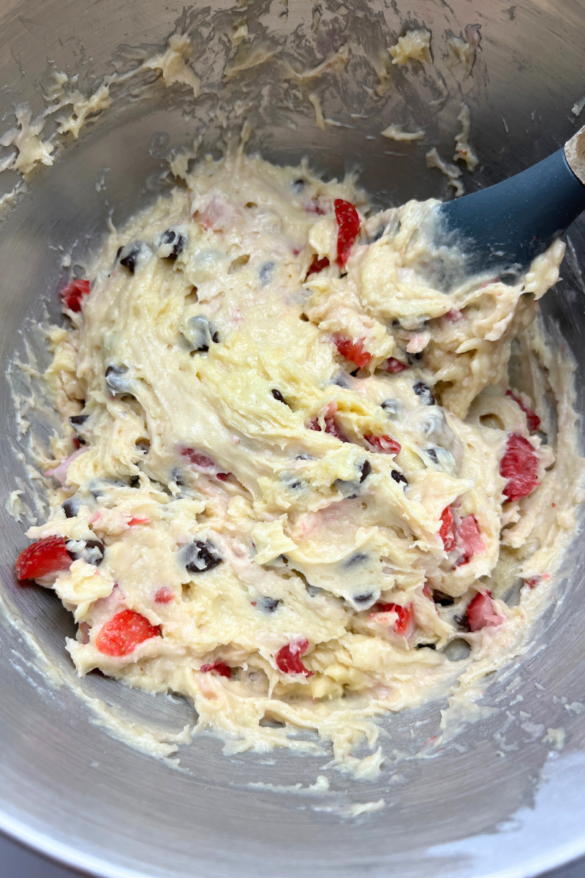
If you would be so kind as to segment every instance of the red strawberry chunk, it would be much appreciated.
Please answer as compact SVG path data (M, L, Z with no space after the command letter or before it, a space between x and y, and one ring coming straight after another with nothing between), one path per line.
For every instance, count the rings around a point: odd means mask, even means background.
M485 546L476 519L474 515L469 515L460 519L456 529L456 541L458 550L462 551L462 556L457 562L455 566L460 566L463 564L468 563L475 554L481 554L485 553Z
M221 473L221 472L216 474L217 478L221 481L227 481L228 477L229 477L230 473Z
M539 458L535 448L526 438L514 433L509 435L505 452L500 463L500 474L508 481L503 492L509 501L518 500L530 494L539 484L537 478Z
M451 309L443 316L449 321L455 323L460 321L464 318L463 312L458 309Z
M495 610L491 596L491 592L487 591L478 593L472 600L467 608L467 619L469 623L470 630L474 632L489 626L494 627L500 625L505 621L504 617L499 615Z
M76 312L81 311L82 299L90 293L90 281L85 279L77 279L66 285L60 293L61 299L64 307L71 311Z
M303 674L309 677L314 673L305 668L301 660L301 656L305 654L309 647L308 641L304 638L300 638L280 648L275 657L276 664L280 671L289 674Z
M213 470L215 467L215 462L210 457L194 449L187 447L180 447L180 454L188 460L190 464L204 470Z
M306 275L306 280L311 275L315 273L320 273L324 269L330 265L329 259L326 256L320 259L315 255Z
M356 209L351 203L341 199L336 199L334 203L335 214L338 226L337 251L337 260L339 265L343 268L347 263L351 249L358 235L360 227L360 218Z
M336 421L335 417L336 407L336 403L330 403L326 408L324 416L325 432L333 436L343 442L347 442L349 441ZM314 431L321 432L321 425L318 417L312 419L309 423L308 428Z
M151 638L161 636L160 626L153 626L144 616L130 609L125 609L115 615L102 626L95 642L96 647L100 653L115 657L121 657L132 653L139 644Z
M450 507L448 507L443 510L441 517L441 526L439 531L439 535L441 538L446 552L450 552L455 546L456 539L453 516Z
M150 523L150 519L146 517L133 516L128 522L128 525L131 527L143 525Z
M389 436L377 436L370 434L364 435L365 441L369 444L373 452L392 455L397 456L401 450L401 445L395 440Z
M232 668L220 660L215 660L210 663L202 665L199 670L203 673L214 672L221 676L228 678L231 678Z
M154 596L154 600L156 603L165 604L170 603L174 598L174 592L172 588L167 586L163 586L157 590Z
M530 432L534 432L539 429L541 421L537 414L525 405L522 400L511 391L507 389L506 395L515 401L526 416L528 428Z
M65 539L60 536L51 536L42 539L30 545L20 553L15 563L16 572L19 580L35 579L69 569L72 563L72 559L67 550Z
M395 603L382 603L376 605L375 612L371 614L371 617L379 614L388 613L395 613L398 617L393 626L394 632L400 636L409 637L412 633L414 629L414 617L412 603L405 606Z
M360 339L354 342L353 340L345 336L335 335L333 340L339 354L349 361L354 363L360 368L364 368L370 363L372 356L369 352L364 349L364 339Z
M389 357L386 363L386 371L390 373L395 374L399 373L407 369L409 367L397 359L393 357Z

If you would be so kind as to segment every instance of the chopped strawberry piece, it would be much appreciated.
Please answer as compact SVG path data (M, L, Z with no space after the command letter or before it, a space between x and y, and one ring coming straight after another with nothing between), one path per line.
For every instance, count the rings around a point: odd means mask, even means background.
M457 547L462 553L464 560L459 559L455 566L460 566L461 564L468 563L474 555L485 553L485 546L476 519L474 515L469 515L460 519L456 529L456 537Z
M154 596L154 600L156 603L165 604L170 603L174 598L174 593L173 589L167 586L163 586L157 590Z
M531 589L532 589L538 585L541 579L540 575L536 575L525 580L525 584Z
M414 617L412 603L405 606L395 603L382 603L376 605L375 611L370 616L370 617L385 613L395 613L398 617L393 626L394 632L398 635L408 637L414 629Z
M541 421L537 414L525 405L522 400L511 391L507 389L506 395L515 401L523 412L525 413L529 431L534 432L539 429Z
M393 357L389 357L386 363L386 371L390 373L395 374L399 373L407 369L409 367L397 359Z
M103 654L116 657L121 657L132 653L139 644L151 638L161 636L160 626L153 626L144 616L130 609L125 609L115 615L102 626L95 642L96 648Z
M342 269L348 261L350 251L358 235L360 227L360 217L355 207L350 203L341 199L336 199L334 203L335 214L338 225L337 254L337 260Z
M147 524L150 522L150 519L146 517L131 517L127 524L131 527Z
M324 216L326 212L323 207L319 204L317 200L314 200L305 205L305 211L309 213L313 213L320 216Z
M327 406L324 417L325 427L325 432L333 436L343 442L347 442L349 441L336 421L334 416L336 409L336 403L331 403ZM321 432L321 426L318 417L313 419L308 423L308 428L314 431Z
M230 474L228 473L217 473L216 475L219 480L226 482Z
M441 527L439 531L439 535L441 538L446 552L450 552L455 546L456 539L453 516L450 507L448 507L443 510L441 517Z
M210 663L202 665L199 670L203 673L214 672L221 676L228 678L231 678L232 668L220 660L215 660Z
M505 621L504 617L496 613L491 596L491 591L479 592L472 600L468 606L466 614L469 625L470 631L474 632L488 626L494 627L500 625Z
M284 673L291 674L303 674L312 677L313 673L305 668L301 660L301 656L305 654L309 647L308 641L304 638L300 638L284 646L278 651L275 657L276 666Z
M320 272L331 264L328 258L324 257L320 259L315 255L306 275L306 279L312 274Z
M395 440L389 436L376 436L368 433L364 438L374 452L377 453L387 454L397 456L401 450L401 445Z
M503 492L509 501L517 500L529 495L539 484L537 478L539 458L534 447L526 438L514 433L509 435L505 452L500 463L500 474L508 481Z
M215 462L206 455L191 448L187 447L180 447L180 454L188 460L190 464L205 470L211 470L215 468Z
M67 550L65 539L60 536L49 536L30 545L20 553L15 563L16 572L19 580L35 579L69 569L72 563L72 559Z
M369 352L365 350L363 345L364 339L360 339L354 342L353 340L345 336L335 335L333 340L339 354L349 361L354 363L360 368L365 368L371 360L372 356Z
M447 320L454 323L461 321L464 317L463 312L458 309L451 309L444 315Z
M76 312L81 311L82 299L90 293L90 281L85 279L77 279L66 285L60 293L61 300L65 308L71 311Z

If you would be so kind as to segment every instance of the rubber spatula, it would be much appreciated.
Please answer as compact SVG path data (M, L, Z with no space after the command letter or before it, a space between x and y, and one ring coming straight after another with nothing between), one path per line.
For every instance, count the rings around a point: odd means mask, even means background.
M548 247L554 239L561 235L585 208L585 125L559 150L537 164L498 184L442 204L438 208L439 221L434 228L434 243L445 251L440 258L441 268L435 263L433 272L440 288L447 291L466 275L490 273L507 282L514 282L525 272L531 261ZM463 256L455 266L452 256L454 246Z

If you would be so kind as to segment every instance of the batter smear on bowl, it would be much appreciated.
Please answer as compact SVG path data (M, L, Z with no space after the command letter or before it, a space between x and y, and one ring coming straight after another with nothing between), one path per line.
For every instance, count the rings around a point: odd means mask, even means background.
M364 739L376 746L375 717L422 703L477 680L515 654L574 522L574 500L555 461L556 433L523 390L508 385L508 365L515 336L534 353L543 342L533 323L539 298L556 280L565 245L556 242L515 286L490 277L471 278L447 296L424 280L431 247L422 231L437 202L416 203L374 214L352 178L325 183L307 167L281 168L237 152L217 162L206 160L172 194L109 235L84 277L72 280L60 294L69 328L51 328L54 361L44 377L65 426L53 442L53 508L49 521L27 533L34 541L15 562L18 577L53 589L78 622L78 636L66 644L80 675L97 668L135 688L180 693L194 703L201 728L212 728L227 739L230 751L281 745L301 749L312 745L294 733L311 729L332 742L337 762L373 777L382 759L378 752L362 763L351 752ZM509 582L525 580L516 607L501 599ZM472 647L468 659L454 662L448 645L464 640ZM567 503L562 516L550 511L564 490Z

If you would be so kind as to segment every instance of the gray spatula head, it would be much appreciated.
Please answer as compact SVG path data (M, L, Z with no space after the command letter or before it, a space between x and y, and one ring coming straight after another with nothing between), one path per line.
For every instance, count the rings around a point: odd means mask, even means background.
M464 274L489 273L512 282L525 272L531 261L548 247L554 239L561 235L585 208L585 126L564 147L530 168L496 185L440 205L437 209L438 220L434 230L435 244L449 252L455 247L461 251L464 260L455 268L452 259L442 259L442 269L434 268L440 289L449 290Z

